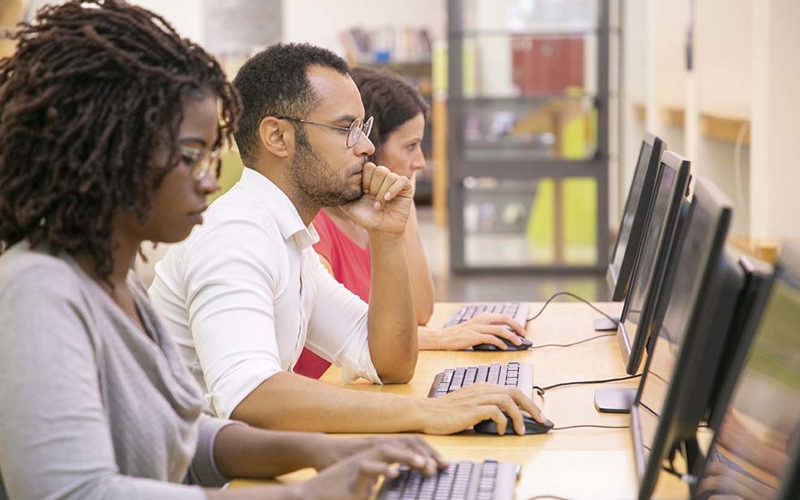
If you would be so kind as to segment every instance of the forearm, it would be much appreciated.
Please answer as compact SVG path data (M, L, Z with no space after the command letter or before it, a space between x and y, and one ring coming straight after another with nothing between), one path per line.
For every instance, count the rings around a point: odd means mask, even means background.
M393 234L380 231L370 231L370 242L372 275L368 324L370 357L383 383L406 383L413 375L417 358L417 345L416 322L409 270L409 264L403 235Z
M205 490L205 495L208 500L262 500L266 498L273 500L303 500L302 483L294 483L296 484L276 485L265 485L253 487L221 490L213 490L209 489Z
M433 313L434 293L433 281L421 241L417 216L415 206L412 206L405 234L409 265L409 269L417 321L417 325L426 325Z
M317 457L327 438L322 434L281 432L264 430L244 425L229 425L219 431L214 442L214 457L218 471L229 478L269 478L308 467L318 468Z
M234 409L231 418L243 421L257 427L284 430L355 433L381 433L415 431L423 430L424 412L421 407L427 401L414 398L369 391L363 391L339 387L283 371L265 381L252 392Z

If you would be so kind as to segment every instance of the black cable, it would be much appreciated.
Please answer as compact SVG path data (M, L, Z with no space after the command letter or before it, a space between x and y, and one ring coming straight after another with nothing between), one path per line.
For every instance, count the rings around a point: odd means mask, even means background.
M587 342L601 338L611 336L616 336L616 332L612 333L602 334L575 342L566 344L549 344L535 345L531 346L531 349L534 349L548 347L569 347Z
M622 381L637 378L642 376L642 373L638 374L621 377L607 379L603 379L580 381L564 382L543 387L537 386L533 386L533 388L541 397L547 391L555 388L574 385L598 384Z
M552 300L559 296L568 296L577 300L583 302L606 318L610 320L615 324L617 324L618 320L612 317L601 310L595 306L589 301L571 292L562 291L554 294L545 302L539 312L533 316L527 319L527 321L531 321L538 318L541 315Z
M591 428L614 429L629 429L630 427L629 425L617 426L604 425L586 424L582 424L580 425L575 425L559 427L554 427L551 431L558 431L577 428Z

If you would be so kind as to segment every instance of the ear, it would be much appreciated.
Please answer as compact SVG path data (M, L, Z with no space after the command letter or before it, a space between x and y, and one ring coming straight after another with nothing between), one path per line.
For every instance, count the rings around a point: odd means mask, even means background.
M284 158L289 156L294 147L294 128L290 125L288 121L269 116L267 116L260 121L258 133L260 142L265 149L274 155L278 157Z

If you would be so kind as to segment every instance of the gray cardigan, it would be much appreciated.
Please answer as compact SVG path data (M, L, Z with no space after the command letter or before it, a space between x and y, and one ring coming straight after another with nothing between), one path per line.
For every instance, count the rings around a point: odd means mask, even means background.
M164 330L141 285L132 274L127 280L150 338L142 333L105 293L68 255L55 257L32 249L23 241L0 256L0 499L42 499L46 498L93 499L205 499L202 489L184 483L218 486L225 482L214 466L212 449L215 435L227 422L202 415L202 392L184 365L170 336Z

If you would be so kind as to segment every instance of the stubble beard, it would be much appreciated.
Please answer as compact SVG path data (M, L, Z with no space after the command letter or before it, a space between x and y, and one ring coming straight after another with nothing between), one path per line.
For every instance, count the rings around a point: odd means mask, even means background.
M350 183L350 173L348 172L345 177L337 177L329 163L316 154L303 131L299 130L296 136L296 151L291 163L290 171L293 180L299 191L309 201L322 207L336 207L357 200L363 196L363 191L360 182L356 187Z

